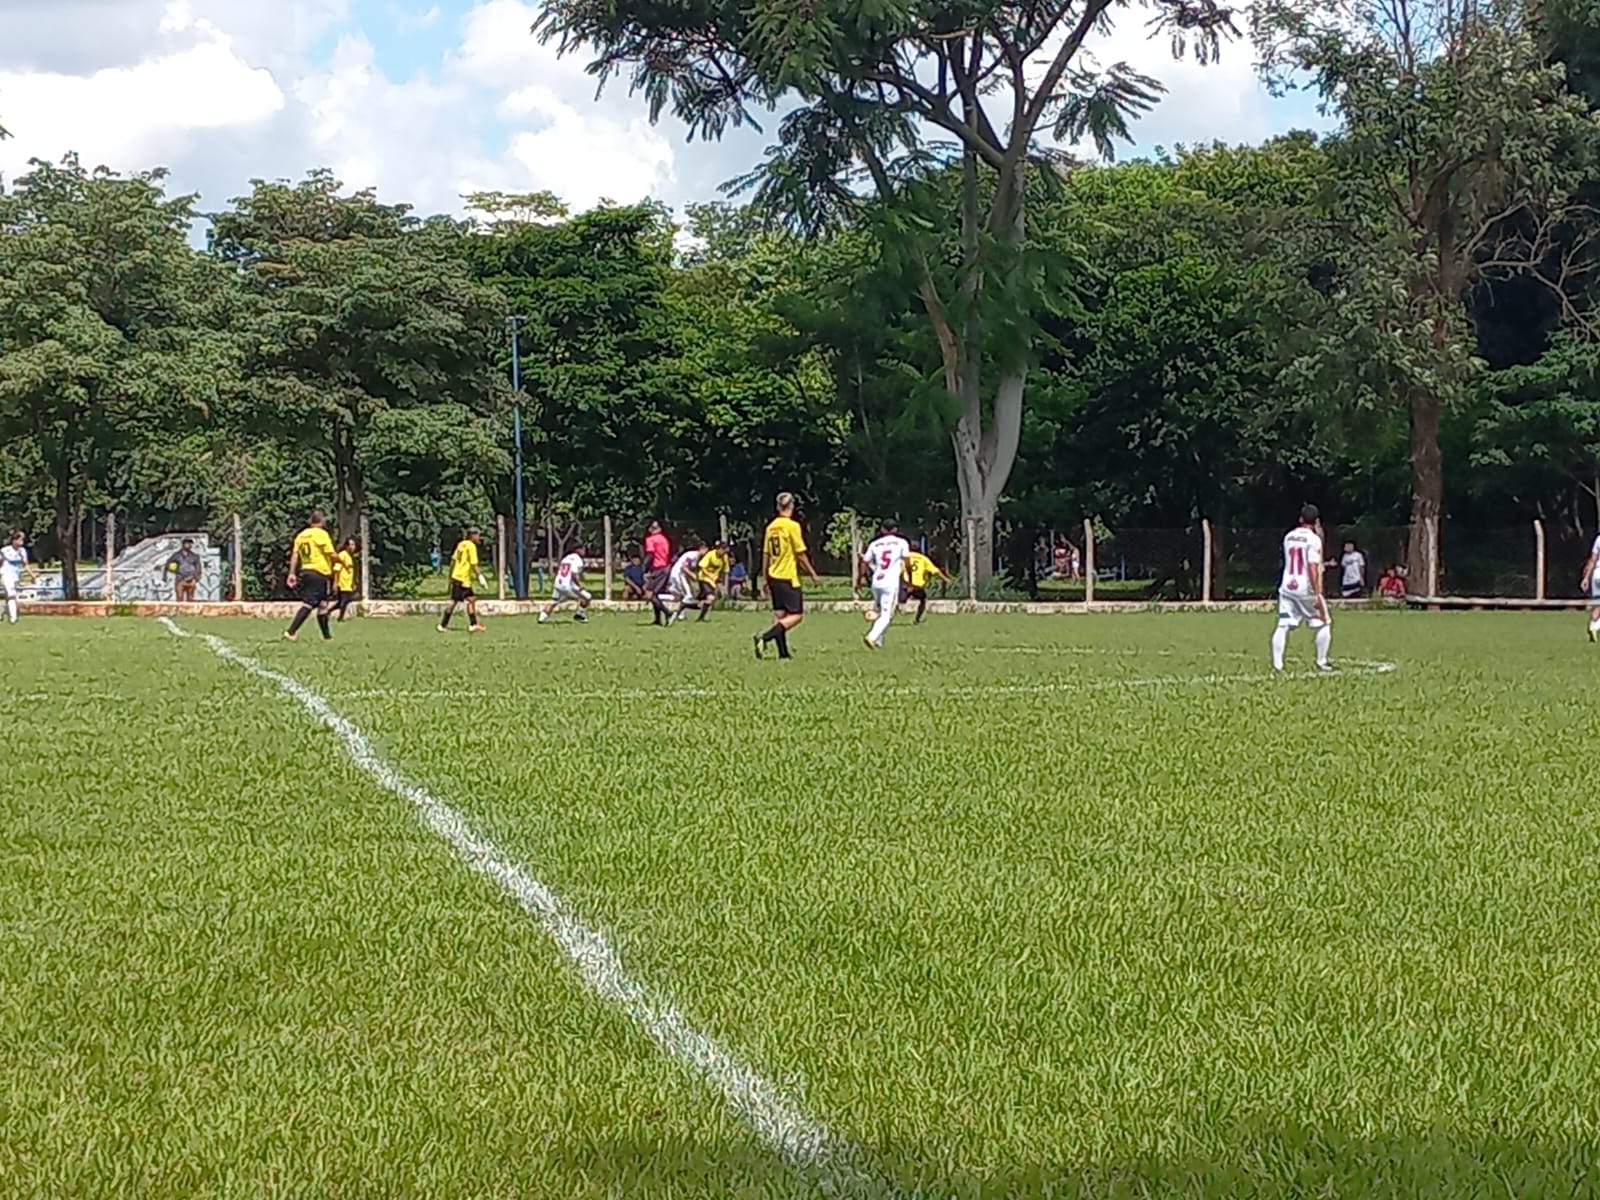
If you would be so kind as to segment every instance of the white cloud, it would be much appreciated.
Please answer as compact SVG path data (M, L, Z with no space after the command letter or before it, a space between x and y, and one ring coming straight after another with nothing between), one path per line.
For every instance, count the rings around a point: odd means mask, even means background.
M564 59L529 34L538 6L518 0L481 0L454 24L426 0L392 0L383 31L354 26L350 0L0 0L7 37L0 41L0 117L16 137L0 144L0 172L12 177L33 156L54 160L74 149L88 162L128 170L168 165L175 189L199 191L212 207L244 191L252 177L294 177L326 165L352 187L375 186L387 200L409 202L423 212L459 210L461 195L478 190L551 190L581 209L604 197L626 203L652 194L671 203L712 198L721 182L754 166L774 131L731 130L720 143L686 142L684 127L670 118L650 126L643 101L615 82L599 96L581 53ZM1165 39L1150 40L1137 19L1094 45L1100 62L1126 61L1168 83L1169 95L1135 128L1140 146L1211 140L1257 140L1274 130L1276 118L1251 69L1248 47L1235 44L1211 67L1172 62ZM374 37L398 35L426 66L398 79L385 74ZM437 46L428 60L415 53L430 41Z

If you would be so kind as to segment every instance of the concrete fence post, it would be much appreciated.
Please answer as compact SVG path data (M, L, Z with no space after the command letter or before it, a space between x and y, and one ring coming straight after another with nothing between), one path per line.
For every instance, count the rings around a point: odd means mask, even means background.
M104 585L104 600L108 603L114 603L115 596L116 519L113 513L106 514L106 535Z
M1214 549L1212 525L1208 519L1202 519L1201 527L1202 531L1203 549L1202 559L1203 563L1202 596L1202 604L1209 605L1213 601L1213 557Z
M1085 608L1089 607L1094 602L1095 594L1096 570L1095 536L1092 520L1085 519L1083 523L1083 565L1085 592Z
M496 513L496 555L497 599L504 602L507 593L506 580L507 549L506 542L506 521L504 515Z
M371 600L371 551L370 522L367 514L362 513L359 518L360 560L360 594L363 605Z
M612 599L615 561L612 518L607 514L603 519L603 534L604 574L603 599L608 602Z
M1545 529L1542 520L1536 519L1532 522L1535 542L1535 599L1542 601L1547 598L1547 553Z
M243 602L242 520L240 514L234 513L232 517L232 548L231 552L232 570L232 598L234 602Z

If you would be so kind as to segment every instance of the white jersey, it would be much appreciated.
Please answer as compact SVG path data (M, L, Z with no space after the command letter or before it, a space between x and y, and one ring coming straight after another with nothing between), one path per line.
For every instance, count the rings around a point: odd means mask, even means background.
M0 546L0 574L13 581L19 579L28 562L28 558L26 550L11 544Z
M556 588L561 589L574 589L578 587L584 568L584 560L582 555L575 552L564 557L559 563L556 578Z
M874 591L882 591L891 588L898 590L904 563L910 552L909 542L897 535L886 535L875 540L864 551L863 560L872 570L872 587Z
M691 577L697 570L701 555L700 550L689 550L680 554L672 567L671 574L674 579L686 579Z
M1323 545L1321 537L1311 528L1300 526L1287 532L1283 542L1283 569L1279 593L1298 596L1307 596L1315 593L1314 581L1320 582L1323 562L1322 555Z
M1358 551L1352 551L1343 555L1341 559L1342 577L1342 585L1347 588L1361 585L1364 579L1366 564L1365 557Z

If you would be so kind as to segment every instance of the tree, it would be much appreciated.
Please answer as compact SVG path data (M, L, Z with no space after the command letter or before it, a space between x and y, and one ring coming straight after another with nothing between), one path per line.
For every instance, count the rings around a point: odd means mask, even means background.
M326 172L315 172L299 184L256 182L250 195L213 219L215 253L240 271L253 304L241 328L247 343L248 387L244 427L326 460L332 475L336 526L347 535L369 509L372 474L396 459L450 466L459 478L474 480L485 500L505 470L505 457L490 426L504 402L505 388L493 365L504 312L503 298L471 277L459 249L464 230L443 219L420 222L403 206L381 204L370 190L341 196L341 184ZM398 485L408 474L419 492L439 486L439 479L394 469L390 481Z
M1338 173L1328 212L1346 238L1343 270L1324 313L1325 342L1305 363L1330 388L1402 407L1408 417L1412 484L1409 587L1433 595L1438 585L1437 532L1444 494L1440 428L1444 407L1466 396L1477 367L1466 305L1473 288L1519 274L1544 283L1569 321L1580 320L1571 285L1587 237L1567 237L1575 212L1574 195L1594 154L1596 123L1540 48L1522 0L1268 0L1257 10L1255 31L1269 81L1281 89L1306 72L1345 126L1329 150Z
M812 231L859 211L861 183L874 188L887 221L879 226L919 262L917 290L938 343L944 383L955 403L951 439L964 515L978 522L980 574L991 570L993 522L1017 454L1039 283L1027 218L1029 167L1058 157L1038 140L1046 133L1071 141L1090 138L1105 152L1160 92L1160 84L1119 64L1099 74L1079 54L1089 34L1109 26L1119 5L1112 0L976 0L956 6L924 0L866 5L857 0L715 2L694 0L665 9L651 0L552 0L534 28L541 37L558 40L562 51L592 47L591 69L603 79L627 72L633 89L645 92L653 120L668 106L697 133L716 137L730 124L753 123L752 110L799 102L781 123L779 142L752 183L757 201ZM953 272L942 272L924 235L942 224L919 185L948 159L928 138L932 132L956 140L960 252ZM1205 61L1214 55L1230 16L1215 0L1153 0L1154 24Z
M227 278L189 248L186 238L193 215L192 197L166 197L161 171L124 177L103 169L88 171L71 155L58 165L36 162L0 199L0 441L28 442L52 487L56 550L61 555L66 596L77 598L77 529L87 488L108 486L112 458L145 440L171 437L217 408L237 374L232 340L218 331L229 305Z

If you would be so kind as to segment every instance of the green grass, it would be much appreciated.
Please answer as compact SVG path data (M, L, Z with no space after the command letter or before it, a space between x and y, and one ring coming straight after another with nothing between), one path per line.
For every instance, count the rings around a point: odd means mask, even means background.
M754 613L656 630L636 616L598 616L587 626L506 619L479 637L435 635L427 619L345 623L333 644L282 644L271 622L190 622L324 694L405 774L438 794L614 940L626 966L857 1147L884 1187L931 1196L1575 1196L1600 1190L1595 1078L1600 1077L1600 739L1595 650L1567 615L1348 613L1337 618L1335 658L1398 663L1394 673L1311 677L1307 634L1295 635L1291 677L1263 678L1268 615L936 618L868 654L859 616L815 615L795 634L795 662L753 661ZM788 1197L811 1187L727 1111L716 1094L588 992L538 927L345 758L337 740L268 684L150 622L34 619L5 633L10 770L0 814L0 1191L9 1196Z

